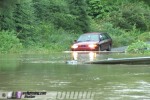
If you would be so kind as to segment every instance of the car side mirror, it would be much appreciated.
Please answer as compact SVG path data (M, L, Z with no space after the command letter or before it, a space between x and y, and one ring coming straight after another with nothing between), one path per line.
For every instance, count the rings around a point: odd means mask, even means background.
M77 39L76 41L75 39L73 43L77 43Z
M100 35L99 39L100 37L100 41L102 41L102 36Z

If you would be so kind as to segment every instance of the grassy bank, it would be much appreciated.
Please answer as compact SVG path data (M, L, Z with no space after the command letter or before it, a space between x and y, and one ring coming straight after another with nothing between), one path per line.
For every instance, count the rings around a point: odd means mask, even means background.
M37 40L33 40L28 38L27 39L26 41L22 41L18 39L16 35L14 35L14 31L1 31L0 34L1 39L0 40L1 45L0 46L0 52L3 53L22 53L29 54L44 53L61 52L66 50L70 50L70 47L74 40L77 39L80 34L70 33L72 32L67 32L61 29L62 30L55 30L54 34L52 34L48 37L44 36L41 38L37 38ZM143 43L139 42L139 40L142 41L148 41L150 36L150 32L139 33L141 34L139 35L137 35L136 31L128 32L125 34L121 34L123 35L117 34L113 35L112 30L123 32L125 32L121 30L117 30L112 28L113 29L107 29L109 34L110 34L113 40L113 47L117 47L131 45L130 48L129 53L130 51L133 52L137 47L137 49L141 47L142 48L145 48L149 46L147 45L146 45L143 47ZM133 45L132 43L137 43Z
M26 40L22 41L17 38L14 31L1 31L0 34L0 53L25 53L32 54L39 53L43 53L60 52L66 50L70 50L70 47L73 42L73 40L78 39L76 38L80 35L79 34L75 34L70 32L67 32L61 29L59 30L52 30L54 31L51 33L56 33L54 34L50 34L49 37L46 35L45 36L42 34L46 34L50 33L52 32L47 32L45 29L46 33L40 34L43 36L40 36L33 40L34 39L27 38Z

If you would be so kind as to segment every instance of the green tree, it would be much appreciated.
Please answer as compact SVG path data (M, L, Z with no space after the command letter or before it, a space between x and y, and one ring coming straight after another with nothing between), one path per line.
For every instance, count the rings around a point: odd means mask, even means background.
M150 29L150 9L148 5L141 1L144 1L142 0L123 0L125 1L117 0L106 1L100 0L87 0L89 6L89 10L88 11L90 16L91 16L95 19L97 19L101 21L102 22L110 22L112 23L114 27L118 27L125 30L130 31L135 27L135 28L140 30L143 31L149 31Z
M75 23L75 30L81 30L81 32L88 32L90 30L89 25L89 18L87 12L87 5L85 0L68 0L70 12L74 17L75 19L74 25Z
M111 12L110 14L109 21L111 21L115 27L119 27L128 31L132 30L135 26L135 28L140 30L143 31L149 31L150 29L150 8L149 10L148 6L141 2L131 3L127 2L125 3L124 3L120 6L120 10Z
M13 18L12 13L14 9L15 4L19 1L17 0L0 0L0 30L9 30L7 29L12 30L14 28L13 25Z
M150 6L150 0L140 0L138 1L143 1Z
M17 37L22 40L25 40L26 38L31 36L32 35L31 30L34 25L35 22L34 9L32 5L32 0L23 0L25 1L20 1L20 3L17 3L15 6L13 14L13 18L15 29L15 30L17 33Z
M69 12L68 5L66 1L62 0L41 0L43 1L39 0L33 0L34 4L36 17L37 17L39 21L49 22L50 23L54 24L54 25L58 30L58 28L62 28L66 30L72 30L73 28L74 19L72 15Z
M107 16L108 14L109 16L109 14L112 10L116 9L115 4L113 1L114 0L109 1L103 0L87 0L88 8L88 13L91 17L92 15L92 18L103 18Z

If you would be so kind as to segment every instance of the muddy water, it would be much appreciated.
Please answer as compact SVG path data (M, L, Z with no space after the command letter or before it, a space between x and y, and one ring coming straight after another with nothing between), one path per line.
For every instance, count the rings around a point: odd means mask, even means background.
M48 94L39 96L36 95L34 99L53 100L57 100L61 99L62 100L141 100L146 99L146 100L150 99L150 65L124 65L118 64L120 65L102 65L82 64L83 63L71 65L64 63L71 58L69 54L53 53L55 54L41 55L0 55L0 98L7 98L7 92L12 91L18 91L45 92ZM119 54L112 55L106 54L108 55L102 55L97 57L96 59L104 59L110 57L126 57L129 55ZM2 97L2 93L6 93L6 97ZM89 57L83 57L85 61Z

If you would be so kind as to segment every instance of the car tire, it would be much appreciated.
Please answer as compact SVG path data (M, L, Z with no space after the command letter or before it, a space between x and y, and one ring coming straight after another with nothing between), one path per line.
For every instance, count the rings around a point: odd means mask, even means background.
M109 45L107 51L111 51L111 45Z
M99 46L98 51L102 51L101 46Z

